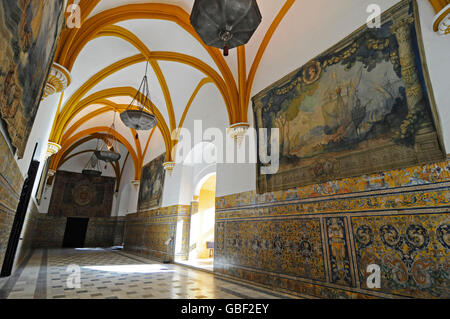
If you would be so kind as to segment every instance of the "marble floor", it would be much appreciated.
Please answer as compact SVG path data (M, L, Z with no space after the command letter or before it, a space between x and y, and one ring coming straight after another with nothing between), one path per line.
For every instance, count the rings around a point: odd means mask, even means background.
M121 251L116 251L104 249L85 249L81 250L69 249L61 250L36 250L20 269L6 281L0 282L0 299L203 299L265 299L292 298L292 296L262 288L236 282L213 274L174 264L163 264Z

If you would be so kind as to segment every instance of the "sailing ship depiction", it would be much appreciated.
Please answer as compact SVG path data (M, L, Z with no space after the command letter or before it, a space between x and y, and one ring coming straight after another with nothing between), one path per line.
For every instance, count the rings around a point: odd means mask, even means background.
M339 142L346 136L351 125L355 123L353 116L360 118L360 124L364 118L361 113L362 113L364 107L361 107L361 102L358 96L358 88L361 82L362 74L362 69L361 67L355 78L346 83L339 83L334 72L331 78L336 79L336 87L334 97L330 91L327 92L329 100L330 101L322 106L322 113L324 121L324 132L327 136L327 142Z

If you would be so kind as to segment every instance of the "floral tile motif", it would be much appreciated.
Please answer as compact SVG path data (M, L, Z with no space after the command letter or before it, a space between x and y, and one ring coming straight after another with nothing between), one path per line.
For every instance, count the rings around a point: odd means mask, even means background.
M449 272L450 244L448 238L450 226L450 161L420 166L322 184L303 187L285 192L277 192L260 195L250 192L217 198L216 227L216 254L215 271L228 275L301 294L323 298L365 298L378 297L449 298L450 277ZM301 269L303 260L299 263L296 258L303 258L292 255L292 260L279 253L299 246L298 242L302 236L323 244L324 273L316 271L313 275ZM369 289L366 285L366 267L371 262L379 264L384 272L381 289ZM301 219L319 221L319 226L303 231L302 226L293 222ZM290 243L290 238L296 238L297 246ZM264 249L264 245L271 249L268 254ZM326 190L325 185L337 185ZM284 221L288 221L286 225L280 226ZM320 264L315 260L311 265Z
M183 251L178 253L182 255L186 253L188 247L186 234L190 226L189 220L190 206L182 205L169 206L171 207L157 208L140 212L127 216L126 225L126 230L124 238L125 245L125 249L144 256L153 258L164 259L168 258L172 260L175 255L174 243L176 241L177 227L182 227L183 238L181 238ZM172 244L168 246L166 242L172 238Z
M448 214L416 214L414 215L352 217L351 221L355 240L355 248L360 279L362 288L367 288L365 279L368 275L365 270L369 264L378 264L381 268L381 287L380 291L388 293L421 298L450 298L450 242L449 238L450 228L450 218Z
M268 221L230 221L217 224L217 249L215 255L215 264L229 264L235 266L252 268L277 273L325 281L325 266L321 234L320 219L297 218Z

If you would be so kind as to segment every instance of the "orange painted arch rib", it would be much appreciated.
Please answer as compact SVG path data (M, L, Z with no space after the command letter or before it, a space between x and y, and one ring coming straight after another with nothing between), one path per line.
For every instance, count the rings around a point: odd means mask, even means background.
M180 7L173 5L157 3L148 3L146 4L131 4L111 9L100 13L84 22L74 41L65 44L61 51L58 62L71 70L78 55L86 44L103 28L117 23L122 21L136 19L156 19L172 21L176 23L185 30L199 42L211 56L221 72L225 80L228 94L233 102L232 105L239 118L238 101L238 91L232 74L219 49L210 47L204 44L190 23L189 14Z
M111 132L113 136L125 146L132 157L134 163L135 169L135 178L140 180L141 170L141 166L138 159L137 155L133 148L125 138L120 134L116 131L111 131L110 127L102 126L87 129L78 133L66 140L62 142L62 147L60 151L52 157L50 168L55 170L57 169L62 158L69 148L76 142L84 137L97 133L106 132Z

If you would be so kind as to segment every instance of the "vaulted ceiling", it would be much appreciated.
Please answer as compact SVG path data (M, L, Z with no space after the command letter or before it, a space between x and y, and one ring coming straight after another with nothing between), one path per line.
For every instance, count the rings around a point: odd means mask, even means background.
M68 5L77 4L81 7L82 27L63 30L55 61L66 68L71 74L72 82L61 98L57 118L50 139L63 147L53 159L51 168L55 169L74 161L78 161L78 165L87 162L99 133L107 133L115 117L115 136L121 143L122 161L117 164L116 175L120 176L127 153L134 166L135 179L139 179L142 165L157 154L153 154L150 145L167 150L167 161L172 160L172 145L171 132L183 126L193 102L226 109L229 125L247 121L248 107L254 79L263 54L272 36L295 0L259 1L260 9L264 18L253 39L247 46L231 51L229 56L225 58L220 50L205 46L189 22L189 17L195 0L171 0L165 1L133 0L69 0ZM149 64L149 83L154 110L159 122L157 128L149 132L136 132L124 126L117 115L130 104L144 74L147 60Z
M62 149L52 160L51 169L85 166L90 156L88 150L95 148L95 134L107 132L115 117L115 135L121 142L122 159L109 173L121 177L126 165L134 174L134 179L140 179L142 165L165 151L168 161L173 160L171 132L193 120L209 116L222 118L226 126L243 122L251 122L249 108L251 96L323 51L365 23L367 18L366 9L373 0L342 0L338 2L326 0L257 0L264 20L248 44L230 51L229 57L224 57L221 51L204 45L190 23L190 13L195 0L69 0L68 5L77 4L81 7L82 28L64 29L54 61L71 72L72 83L62 96L50 140L61 145ZM117 116L130 104L144 74L147 60L150 64L149 75L151 97L159 123L157 128L149 132L135 132L125 127ZM383 11L399 0L378 0ZM330 28L334 22L339 24L339 28Z

